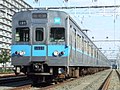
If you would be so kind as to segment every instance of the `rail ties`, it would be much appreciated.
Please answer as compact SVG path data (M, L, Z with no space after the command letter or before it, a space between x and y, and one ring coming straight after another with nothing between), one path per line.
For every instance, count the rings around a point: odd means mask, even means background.
M98 90L107 90L109 86L111 77L112 75L113 69L109 74L108 76L103 83Z
M31 85L25 85L23 86L22 86L11 89L9 90L30 90L31 89Z
M120 72L117 71L119 70L112 70L108 76L98 90L120 90Z
M119 77L120 77L117 73L115 69L113 69L113 71L110 84L108 90L120 90L120 81Z

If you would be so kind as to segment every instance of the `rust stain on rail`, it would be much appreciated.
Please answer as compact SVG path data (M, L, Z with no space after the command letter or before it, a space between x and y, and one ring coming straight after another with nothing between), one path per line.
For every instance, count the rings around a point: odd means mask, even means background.
M103 83L98 90L108 90L109 84L110 84L110 80L112 75L113 70L112 70L106 79Z

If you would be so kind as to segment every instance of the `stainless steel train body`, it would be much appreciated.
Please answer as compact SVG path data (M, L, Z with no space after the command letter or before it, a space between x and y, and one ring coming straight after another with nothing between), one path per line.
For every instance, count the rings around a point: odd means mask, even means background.
M73 19L66 13L61 11L41 10L34 10L30 11L24 11L16 13L13 17L13 26L12 33L13 37L12 44L12 63L16 68L16 72L21 71L31 75L56 75L65 72L68 74L70 73L70 67L109 67L109 62L108 60L99 50L93 43L85 34Z

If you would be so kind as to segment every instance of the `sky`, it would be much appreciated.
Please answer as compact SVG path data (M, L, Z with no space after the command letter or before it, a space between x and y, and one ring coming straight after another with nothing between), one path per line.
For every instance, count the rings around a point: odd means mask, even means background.
M95 9L89 8L86 8L82 9L77 9L61 10L67 12L79 25L82 29L86 29L89 31L86 34L88 35L90 39L98 42L94 42L97 46L98 48L102 48L101 50L107 57L111 59L117 57L118 59L117 54L119 54L120 53L119 48L120 50L120 42L102 42L99 40L120 40L120 8L101 8ZM120 0L65 0L68 2L66 2L63 0L38 0L39 2L37 3L33 0L23 0L25 1L32 6L36 8L43 7L59 7L63 6L66 7L75 6L98 6L116 5L120 5Z

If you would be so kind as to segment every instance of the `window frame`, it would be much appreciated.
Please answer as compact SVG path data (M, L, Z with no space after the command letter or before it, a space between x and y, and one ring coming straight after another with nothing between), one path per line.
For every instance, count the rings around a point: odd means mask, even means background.
M66 31L64 27L51 27L49 33L49 42L65 42L66 38ZM55 28L59 28L60 30L60 28L64 30L64 40L62 41L56 40L58 41L52 41L50 40L51 36L50 38L51 30Z
M31 41L30 36L30 28L28 27L19 27L15 28L15 43L16 42L30 42ZM16 40L17 38L16 33L17 35L17 30L19 30L20 29L28 29L28 34L29 32L28 37L28 41L23 41L25 40L21 41L20 40L18 41ZM19 36L19 38L20 38L20 37Z
M34 34L34 42L44 42L45 38L45 28L44 27L35 27ZM37 29L41 29L42 28L43 32L43 40L41 41L37 41L36 38L36 31Z

